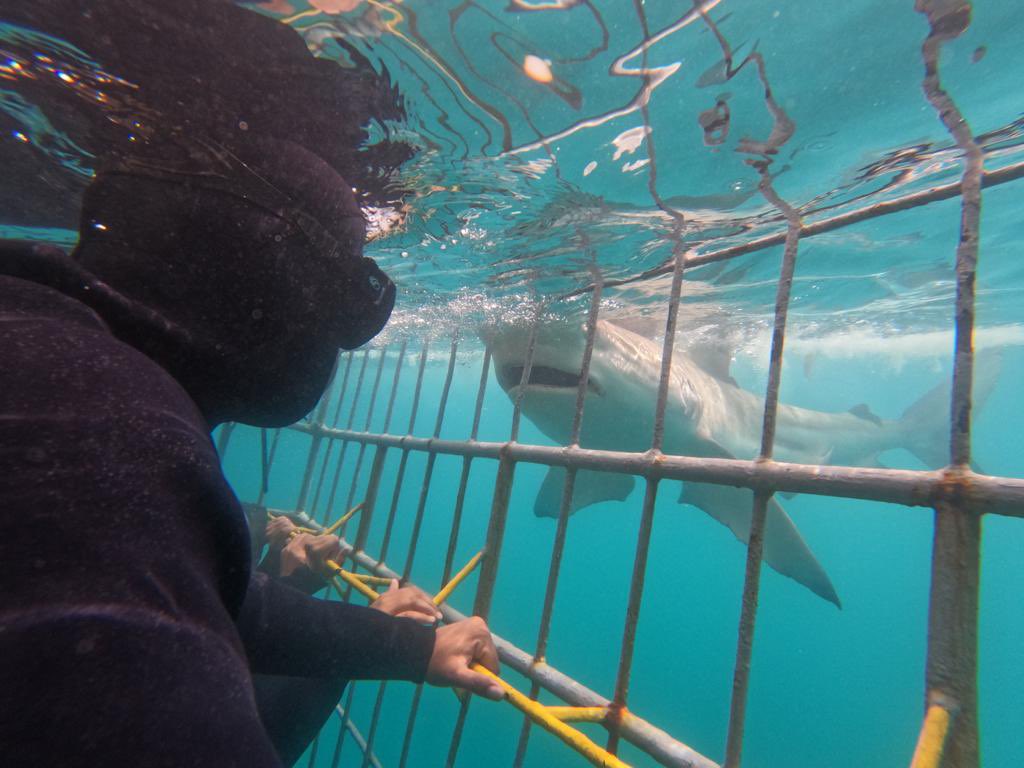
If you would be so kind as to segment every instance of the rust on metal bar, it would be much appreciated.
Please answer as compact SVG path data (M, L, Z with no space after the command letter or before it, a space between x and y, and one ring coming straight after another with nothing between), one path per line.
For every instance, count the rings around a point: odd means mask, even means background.
M954 498L936 504L929 613L928 653L926 663L926 689L930 696L941 695L957 703L958 712L955 724L946 738L943 762L944 768L978 768L980 761L977 697L978 623L981 528L980 516ZM939 58L942 45L960 36L971 23L971 4L918 0L916 9L927 17L931 29L921 48L925 74L921 88L966 159L961 182L961 217L956 257L955 345L952 387L950 453L953 472L970 464L975 286L979 237L983 156L962 113L942 86L939 74Z

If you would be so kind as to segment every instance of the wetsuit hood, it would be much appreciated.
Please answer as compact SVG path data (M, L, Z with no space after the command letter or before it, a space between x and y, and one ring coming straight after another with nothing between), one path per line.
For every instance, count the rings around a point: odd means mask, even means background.
M142 159L120 159L101 169L83 199L79 244L69 258L38 248L31 258L30 276L82 299L101 315L116 335L162 365L185 387L211 424L232 420L259 426L282 426L303 417L315 404L327 384L339 348L353 348L366 342L384 326L394 304L395 287L373 261L362 256L365 225L349 184L327 164L307 150L288 141L266 140L241 151L220 150L214 163L171 166Z

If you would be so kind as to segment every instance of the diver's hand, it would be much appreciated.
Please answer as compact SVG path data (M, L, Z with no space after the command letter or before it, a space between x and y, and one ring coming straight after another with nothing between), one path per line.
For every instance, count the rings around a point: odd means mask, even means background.
M279 550L287 544L291 533L296 530L296 526L287 517L282 516L271 519L265 529L265 537L268 544L271 549Z
M473 617L462 621L441 627L436 632L434 650L428 665L425 681L433 685L464 688L492 700L501 700L504 696L504 690L490 678L471 669L471 664L478 663L498 675L500 668L497 652L486 623L480 617Z
M316 535L303 533L296 536L290 540L281 552L280 567L280 575L284 577L289 576L301 567L305 567L316 573L323 573L327 570L326 561L331 560L340 561L343 557L340 541L336 535Z
M432 624L443 616L427 594L417 587L413 586L399 587L398 579L393 579L387 591L373 602L370 607L390 615L411 618L424 623Z

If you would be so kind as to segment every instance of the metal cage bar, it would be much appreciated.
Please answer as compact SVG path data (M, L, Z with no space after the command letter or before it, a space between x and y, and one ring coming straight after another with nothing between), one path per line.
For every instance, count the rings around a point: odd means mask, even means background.
M740 768L752 652L757 613L767 507L772 495L769 491L760 490L754 494L739 623L724 768ZM784 214L789 224L777 288L767 384L765 400L759 461L770 460L773 454L786 327L801 226L801 219L797 212L775 192L766 168L762 167L761 193Z
M568 525L577 472L575 468L567 468L556 530L552 545L552 552L549 563L549 570L534 655L534 663L544 662L554 609L554 604L561 568L561 564L567 537ZM597 323L600 311L601 293L600 283L597 284L591 298L586 329L586 337L575 404L573 422L569 444L578 446L582 427L584 408ZM529 716L524 717L513 763L513 768L520 768L525 757L533 722ZM537 700L541 688L537 682L532 682L529 696L530 700Z
M981 520L976 511L951 498L936 504L929 611L925 711L939 699L952 702L958 714L946 738L942 763L947 768L978 768L980 761L977 706L978 621L981 550ZM952 381L950 448L950 472L956 474L969 464L971 451L971 420L976 269L978 261L983 155L964 116L942 86L939 74L939 53L943 44L959 36L970 24L970 5L966 16L949 13L949 8L929 0L918 0L917 10L927 16L931 29L921 48L925 71L921 89L966 159L961 180L961 217L955 263L956 287L954 363Z

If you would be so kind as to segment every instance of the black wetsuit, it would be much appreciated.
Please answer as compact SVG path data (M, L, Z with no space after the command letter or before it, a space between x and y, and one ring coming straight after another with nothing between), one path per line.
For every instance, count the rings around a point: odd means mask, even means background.
M256 714L249 671L281 675L422 680L433 645L433 630L359 606L319 601L250 570L248 535L244 516L223 475L203 417L193 400L161 366L112 335L106 323L85 304L45 285L0 276L0 740L3 765L270 766L279 764Z
M73 254L0 240L0 766L267 766L279 764L255 707L250 672L338 680L370 677L422 680L433 646L433 630L365 608L319 601L250 570L249 538L242 510L223 476L208 430L222 421L281 427L307 414L325 388L339 347L357 348L382 328L395 299L394 285L362 252L365 228L353 189L367 202L382 202L388 171L406 156L402 147L385 141L365 148L368 122L396 117L400 99L385 75L354 54L348 67L313 58L295 30L224 0L0 0L4 49L28 73L11 87L80 146L93 174L70 176L34 146L0 143L0 164L10 175L0 194L0 223L69 228L77 218L80 238ZM72 67L70 84L46 67ZM0 115L0 129L15 130L8 117Z

